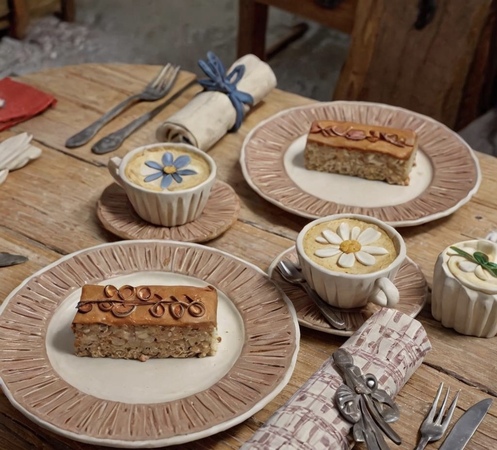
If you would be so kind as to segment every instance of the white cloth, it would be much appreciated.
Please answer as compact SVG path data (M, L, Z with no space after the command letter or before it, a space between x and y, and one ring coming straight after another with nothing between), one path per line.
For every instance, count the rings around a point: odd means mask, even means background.
M228 96L224 93L212 91L203 91L195 96L186 106L174 114L158 127L156 134L157 139L161 142L178 142L189 143L206 152L231 129L235 123L236 117L236 112ZM238 90L250 94L254 101L253 106L260 102L276 85L276 78L270 66L254 55L249 54L238 59L226 73L230 73L233 68L241 64L245 65L245 73L236 86ZM245 115L251 107L244 105Z
M241 450L297 449L302 450L349 450L353 444L350 432L352 425L341 416L335 404L335 394L337 389L343 382L341 377L335 369L331 356L292 397L268 419L266 423L242 446ZM354 363L364 374L371 373L378 379L378 388L386 390L393 398L422 363L425 355L431 348L426 332L420 323L407 315L393 309L384 308L369 319L362 326L343 346L353 357Z

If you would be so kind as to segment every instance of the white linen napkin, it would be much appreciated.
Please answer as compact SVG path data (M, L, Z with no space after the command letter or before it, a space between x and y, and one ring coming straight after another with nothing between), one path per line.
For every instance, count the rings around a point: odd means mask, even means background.
M341 416L335 405L335 391L344 382L333 364L333 360L331 356L291 398L288 402L275 412L268 420L240 449L244 450L255 449L259 450L286 449L317 450L349 450L354 443L350 434L352 425ZM424 357L431 348L426 332L418 321L396 310L383 308L364 323L359 330L342 345L353 357L354 364L360 368L363 374L370 373L378 378L378 387L387 391L393 398L422 363Z
M41 149L30 144L33 136L26 133L22 133L0 142L0 184L2 184L6 179L9 172L23 167L32 160L36 159L41 155L42 151Z
M236 120L236 112L229 98L225 93L213 91L202 91L197 95L183 108L170 117L157 128L156 136L160 142L179 142L188 143L206 151L210 148L232 128ZM251 53L238 59L226 72L230 73L236 66L245 65L245 71L237 86L238 90L249 94L254 98L252 107L259 103L276 85L276 78L270 66ZM244 105L245 115L250 108L248 105Z

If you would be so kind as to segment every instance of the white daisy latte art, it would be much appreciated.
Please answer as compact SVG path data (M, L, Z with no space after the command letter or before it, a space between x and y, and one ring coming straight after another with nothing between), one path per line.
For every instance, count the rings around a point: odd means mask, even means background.
M355 274L362 274L375 272L389 266L394 261L398 254L393 241L383 229L374 224L351 218L321 223L311 228L304 237L304 247L306 254L311 260L329 270Z

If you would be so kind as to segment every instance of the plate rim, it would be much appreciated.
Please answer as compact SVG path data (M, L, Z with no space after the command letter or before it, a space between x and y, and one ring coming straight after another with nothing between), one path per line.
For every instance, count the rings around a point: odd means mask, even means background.
M35 423L48 430L76 441L95 445L112 446L119 448L154 448L181 444L195 441L224 431L243 422L266 406L281 392L288 383L295 369L300 348L300 329L295 308L293 304L280 287L261 269L255 265L243 259L222 250L191 242L169 241L154 239L146 240L126 240L104 243L78 250L72 253L63 256L37 271L26 278L8 295L0 306L0 316L17 293L31 280L65 261L73 258L79 254L101 248L124 245L129 246L136 244L159 243L163 245L177 245L196 248L206 249L242 263L254 270L267 279L276 289L287 306L290 317L294 326L295 343L292 355L285 373L275 389L259 400L247 411L227 421L217 424L210 428L191 433L176 435L168 438L144 440L129 440L97 438L65 430L42 419L22 406L13 395L0 374L0 385L4 394L12 405L25 416ZM46 335L42 338L46 343Z
M276 113L254 126L246 136L242 144L239 161L245 180L256 193L269 202L290 213L313 220L322 216L297 210L286 205L262 191L250 176L246 161L246 148L252 137L256 132L269 123L291 112L316 107L325 107L335 105L352 105L356 107L365 106L375 106L395 111L396 110L404 112L441 127L451 134L462 146L466 147L475 167L476 177L475 183L472 189L470 189L466 196L449 208L416 219L392 221L384 221L388 224L395 227L404 227L420 225L426 223L448 216L456 211L472 199L477 192L481 184L482 176L480 165L474 151L464 139L444 124L426 115L412 111L406 108L375 102L338 100L327 102L318 102L287 108Z

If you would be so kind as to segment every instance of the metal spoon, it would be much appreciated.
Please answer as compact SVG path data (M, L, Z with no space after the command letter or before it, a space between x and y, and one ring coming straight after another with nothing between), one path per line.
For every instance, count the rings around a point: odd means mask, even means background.
M281 276L288 282L292 284L299 285L308 295L313 301L327 321L332 327L341 330L346 329L346 324L339 312L334 310L311 288L303 277L301 272L295 264L287 261L279 261L276 267Z

